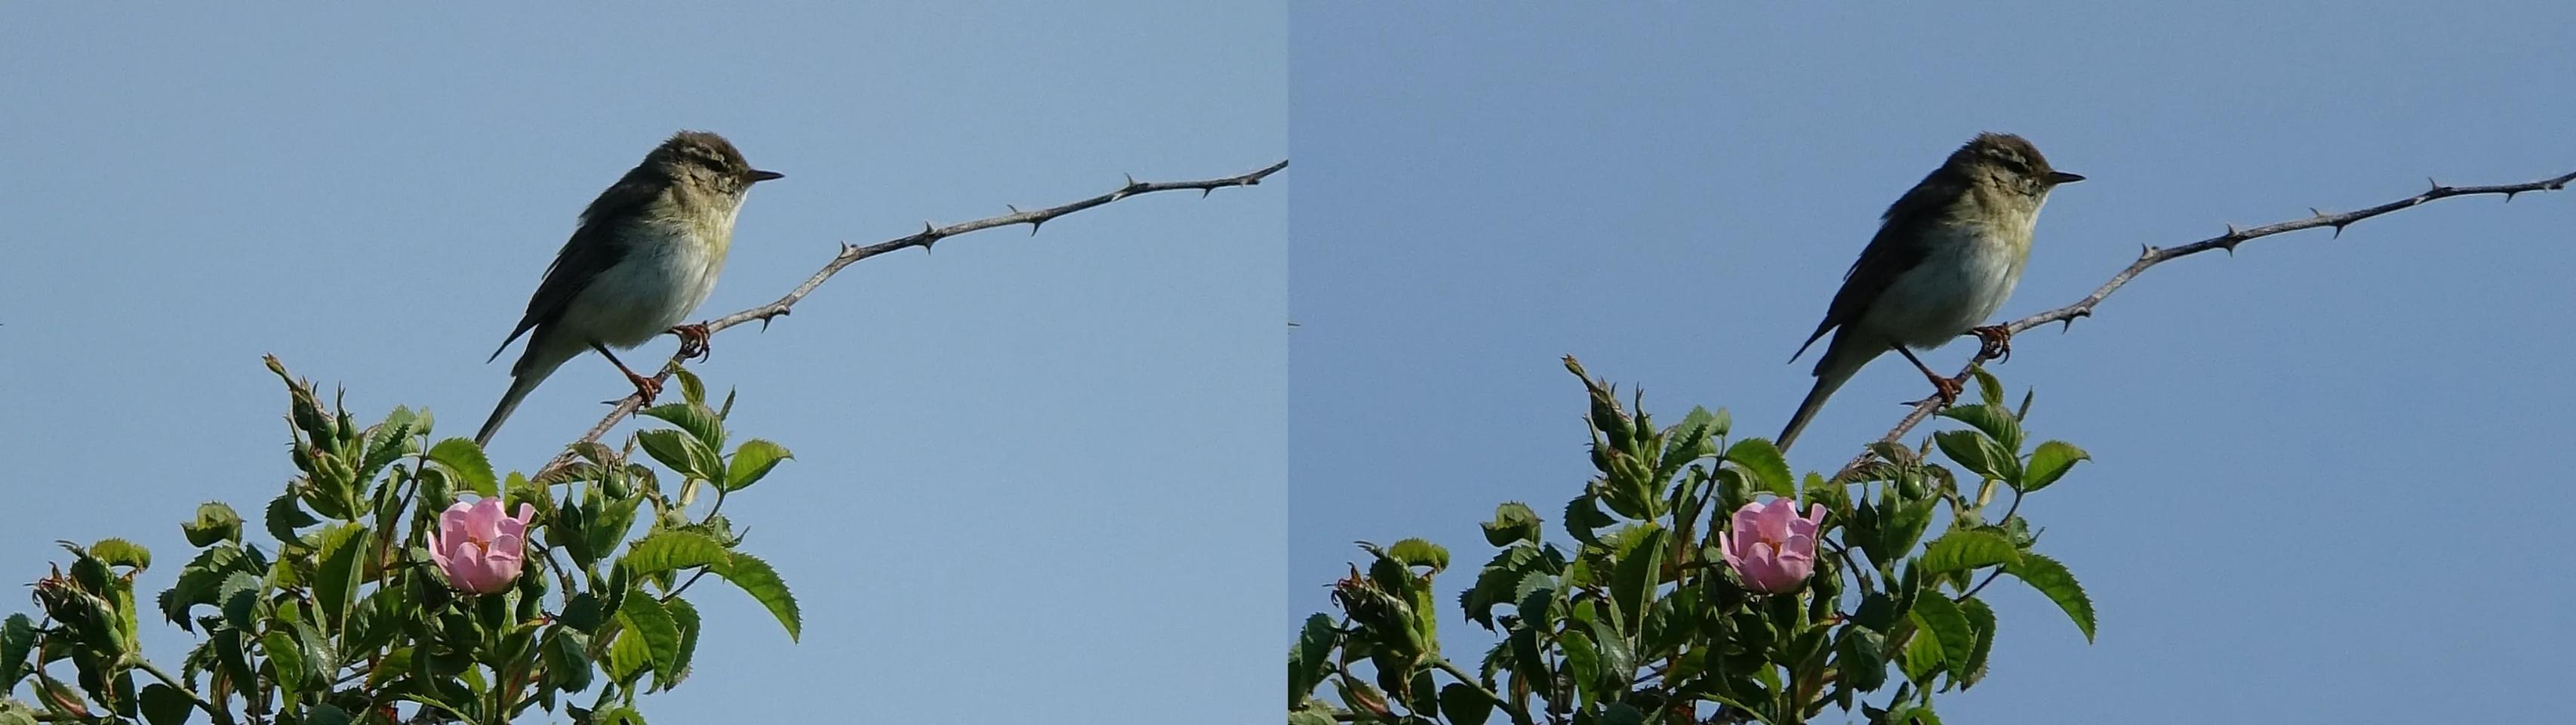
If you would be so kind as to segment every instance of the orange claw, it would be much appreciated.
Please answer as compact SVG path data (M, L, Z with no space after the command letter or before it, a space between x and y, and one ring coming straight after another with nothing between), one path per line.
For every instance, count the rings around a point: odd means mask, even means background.
M1960 382L1949 378L1934 375L1926 377L1934 384L1936 389L1933 396L1918 400L1905 403L1907 405L1919 405L1936 400L1939 402L1938 408L1945 408L1954 404L1964 389Z
M1981 359L1991 359L2001 363L2007 361L2011 355L2010 339L2012 335L2004 325L1991 325L1974 328L1969 332L1980 339L1981 347L1977 356Z
M709 343L711 332L704 323L677 325L668 331L681 339L679 354L682 359L694 358L702 363L711 357L711 349Z
M652 378L643 376L627 370L626 375L641 396L643 404L649 405L657 398L662 386L660 382Z

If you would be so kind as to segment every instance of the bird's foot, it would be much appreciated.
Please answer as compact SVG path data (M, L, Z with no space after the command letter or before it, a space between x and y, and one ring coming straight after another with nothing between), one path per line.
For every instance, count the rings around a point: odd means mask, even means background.
M1937 388L1932 396L1919 400L1908 402L1904 405L1915 406L1937 401L1936 409L1946 408L1954 404L1963 391L1963 386L1960 381L1935 375L1926 377Z
M1999 362L2007 362L2011 354L2010 340L2013 334L2003 325L1991 325L1974 328L1968 332L1981 340L1981 348L1977 355L1978 359L1990 359Z
M630 371L625 372L631 384L633 384L644 405L650 405L658 396L662 387L662 383L654 378L643 376Z
M681 341L679 356L684 359L693 358L701 363L712 357L709 342L711 332L705 324L701 323L674 326L667 332L679 337Z

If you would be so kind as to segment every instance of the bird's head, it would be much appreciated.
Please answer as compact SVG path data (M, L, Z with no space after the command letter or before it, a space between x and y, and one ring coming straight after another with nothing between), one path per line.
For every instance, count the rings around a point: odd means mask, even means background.
M2016 134L1980 133L1952 154L1945 165L1976 183L1988 184L2033 197L2043 196L2057 185L2085 180L2083 176L2055 170L2035 146Z
M715 133L702 131L681 131L656 148L646 159L647 165L657 168L674 181L698 184L726 194L740 194L756 182L782 178L782 174L753 168L731 143Z

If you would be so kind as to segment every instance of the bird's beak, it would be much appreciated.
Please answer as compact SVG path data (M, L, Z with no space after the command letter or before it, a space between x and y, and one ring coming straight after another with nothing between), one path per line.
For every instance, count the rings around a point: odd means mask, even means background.
M2083 181L2086 177L2080 175L2069 173L2056 171L2052 171L2047 179L2051 185L2056 185Z
M777 172L762 170L754 170L749 172L748 177L750 181L756 182L772 180L783 178L783 174Z

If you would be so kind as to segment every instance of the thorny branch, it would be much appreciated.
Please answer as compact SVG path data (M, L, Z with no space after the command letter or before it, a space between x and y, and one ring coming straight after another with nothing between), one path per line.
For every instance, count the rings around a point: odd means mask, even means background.
M2308 218L2242 229L2230 225L2222 235L2171 248L2144 247L2139 258L2084 297L2070 304L2019 319L2005 325L2008 332L2016 334L2045 324L2062 322L2068 330L2076 318L2091 316L2095 307L2146 269L2169 260L2216 249L2232 253L2239 244L2252 239L2307 229L2332 228L2337 239L2344 228L2363 220L2445 198L2484 195L2503 195L2507 202L2520 193L2564 190L2576 177L2576 171L2550 178L2521 184L2474 186L2445 186L2429 179L2432 188L2417 195L2356 211L2328 214L2312 208ZM1917 404L1881 441L1896 442L1940 409L1937 396ZM1835 480L1845 480L1873 458L1865 451L1836 473ZM1964 385L1975 368L1988 360L1982 349L1954 379Z
M1033 236L1042 224L1059 217L1147 193L1182 190L1201 190L1203 197L1220 188L1255 185L1289 165L1287 159L1243 175L1215 179L1173 182L1139 182L1128 176L1125 185L1109 193L1053 207L1026 211L1010 206L1012 213L935 228L926 221L921 232L865 246L844 243L839 253L812 276L775 301L704 322L707 334L759 320L764 329L772 318L788 315L794 305L840 270L863 259L913 247L930 250L935 242L953 236L991 228L1027 224ZM573 448L596 441L621 420L640 410L644 402L639 392L615 402L614 410L542 469L539 476L574 461ZM653 379L657 382L665 382L686 358L684 353L676 353Z

